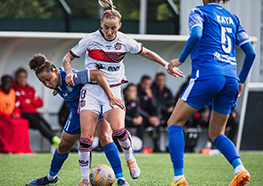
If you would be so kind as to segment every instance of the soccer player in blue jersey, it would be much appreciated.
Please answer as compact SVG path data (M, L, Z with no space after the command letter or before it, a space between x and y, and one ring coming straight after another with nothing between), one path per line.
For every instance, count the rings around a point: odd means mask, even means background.
M49 173L47 176L35 179L36 180L31 181L29 185L47 185L51 183L55 183L59 180L57 175L64 162L67 158L72 147L80 137L80 120L78 112L77 113L78 108L80 91L83 85L84 84L93 80L96 80L105 92L109 100L110 106L117 105L124 109L124 103L119 99L114 97L106 80L102 72L98 70L73 71L77 74L74 80L75 86L68 86L65 81L66 73L63 68L56 68L54 64L46 59L44 55L39 54L34 56L29 62L30 69L34 70L37 77L45 86L56 91L66 102L71 108L70 114L62 132L61 141L53 156ZM122 169L117 147L112 140L112 132L108 123L102 116L99 116L97 128L101 143L109 161L116 175L122 173ZM87 152L81 152L79 155L79 162L82 176L82 180L77 186L88 186L89 180L90 161ZM109 148L111 152L107 152Z
M247 34L241 25L238 17L219 5L220 0L204 0L203 1L204 6L197 6L193 8L189 16L189 26L191 33L179 58L171 60L168 66L168 73L173 74L173 68L177 67L183 63L189 54L191 54L192 66L191 78L187 86L181 95L171 116L168 122L169 150L174 170L174 178L170 186L184 186L188 185L184 177L184 140L183 127L189 118L206 104L211 103L212 111L209 126L209 136L213 143L221 152L233 167L235 176L229 186L244 186L250 179L249 172L245 169L232 141L224 135L227 121L232 108L235 107L236 98L240 95L244 84L255 57L255 53L250 42ZM245 54L243 65L240 73L237 77L237 68L235 54L235 44L242 48ZM224 4L230 0L221 0Z

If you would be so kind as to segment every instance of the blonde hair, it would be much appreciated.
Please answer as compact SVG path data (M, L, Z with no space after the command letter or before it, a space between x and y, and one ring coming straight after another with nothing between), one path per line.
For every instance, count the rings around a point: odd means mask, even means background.
M102 7L108 9L104 11L102 15L102 18L106 18L104 17L108 18L113 19L117 17L118 18L121 20L122 16L121 15L115 8L116 8L113 4L112 0L100 0L98 1L99 3Z

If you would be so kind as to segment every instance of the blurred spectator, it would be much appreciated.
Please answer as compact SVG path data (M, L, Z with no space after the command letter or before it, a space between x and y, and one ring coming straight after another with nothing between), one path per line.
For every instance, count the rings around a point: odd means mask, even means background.
M16 105L16 97L15 92L12 88L12 81L13 81L12 77L8 75L4 75L1 79L0 94L0 152L9 153L32 153L30 148L29 133L29 125L27 120L20 118L20 114Z
M210 112L210 107L206 105L198 111L191 117L190 117L185 126L185 127L190 128L195 128L208 127L209 125L210 114L211 110Z
M155 80L151 88L152 88L152 92L157 101L158 106L160 115L159 118L161 118L161 124L166 127L167 120L168 120L173 110L174 106L174 100L173 95L169 88L167 88L166 83L166 77L164 73L157 73L155 77Z
M234 107L231 111L230 116L229 114L229 119L228 119L226 127L228 128L229 126L230 130L226 132L228 137L229 137L230 141L231 139L234 144L236 143L236 136L238 128L238 124L237 117L238 115L236 110L235 109Z
M127 127L135 127L136 129L136 136L138 136L142 141L143 139L144 129L143 118L141 114L141 108L140 110L139 100L137 96L137 87L133 83L129 83L125 88L123 91L124 95L124 99L126 108L125 125Z
M63 128L66 123L66 122L68 118L69 112L70 114L70 109L71 109L64 100L62 106L60 108L58 115L59 123L62 128Z
M152 95L151 85L152 81L150 77L146 75L145 75L143 76L142 76L141 80L137 87L138 89L138 95L143 116L145 127L151 127L152 129L150 132L150 136L153 140L154 146L154 150L155 152L159 152L159 128L161 123L159 118L158 117L158 106L155 98L153 94Z
M23 68L21 67L16 70L15 75L15 80L13 83L13 88L15 89L18 101L20 102L19 108L21 115L21 117L26 119L30 122L29 123L30 128L39 130L42 135L46 138L52 143L55 148L57 147L60 141L60 139L51 128L49 124L40 116L40 114L37 109L38 108L43 106L43 101L37 94L34 88L28 85L27 82L27 75L28 77L27 71Z

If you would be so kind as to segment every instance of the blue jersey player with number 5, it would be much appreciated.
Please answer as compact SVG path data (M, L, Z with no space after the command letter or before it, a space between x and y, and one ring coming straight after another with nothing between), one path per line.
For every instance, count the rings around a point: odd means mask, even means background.
M233 167L235 176L229 186L244 186L250 179L250 174L244 167L234 145L231 140L224 135L225 131L225 127L231 110L235 105L236 99L241 93L245 81L255 58L255 53L250 42L247 34L241 25L238 17L219 5L220 0L204 0L203 1L204 6L197 6L193 8L189 16L189 26L191 33L189 38L178 60L174 59L168 64L168 74L174 74L173 68L182 64L190 53L191 54L192 66L192 72L190 81L184 91L181 95L171 116L168 122L169 150L174 170L174 178L170 186L186 186L188 185L184 176L184 140L183 127L188 119L197 111L207 104L211 102L212 110L209 126L209 136L214 145L218 148L228 161ZM239 46L245 54L243 65L240 73L237 77L237 68L235 54L235 45ZM230 0L221 0L224 4Z

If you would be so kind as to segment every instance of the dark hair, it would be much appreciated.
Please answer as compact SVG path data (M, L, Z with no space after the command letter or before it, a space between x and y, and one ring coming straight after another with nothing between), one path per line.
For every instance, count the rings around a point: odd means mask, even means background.
M155 79L157 79L157 77L161 76L165 76L166 77L165 73L161 72L157 73L156 72Z
M21 73L25 73L27 76L28 74L25 68L21 67L19 67L15 72L14 76L15 74L15 78L17 78L17 76Z
M10 79L12 83L13 79L12 76L8 75L3 75L1 78L1 85L5 79Z
M134 83L129 83L123 90L123 94L125 99L127 95L127 93L126 93L130 87L135 87L137 90L137 87Z
M151 80L151 77L147 75L143 75L141 78L140 82L142 82L146 80Z
M99 3L102 7L108 9L104 11L102 15L102 18L106 17L112 19L116 17L120 19L120 21L122 17L120 13L116 10L114 9L116 8L113 4L112 0L100 0L98 1Z
M34 70L36 75L44 71L48 71L47 72L51 71L53 72L56 68L54 64L46 59L46 57L42 54L37 54L33 56L30 60L28 65L31 70Z
M137 87L134 83L130 83L123 89L123 93L124 92L130 88L131 87L133 87L131 86Z

